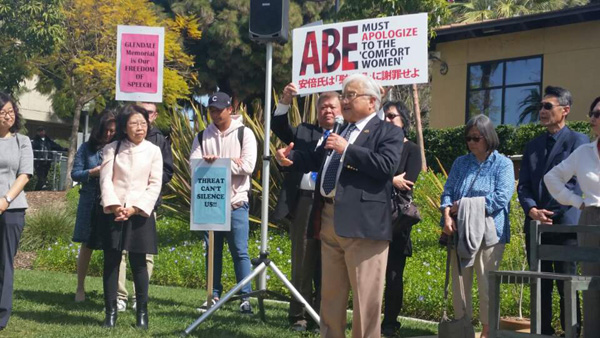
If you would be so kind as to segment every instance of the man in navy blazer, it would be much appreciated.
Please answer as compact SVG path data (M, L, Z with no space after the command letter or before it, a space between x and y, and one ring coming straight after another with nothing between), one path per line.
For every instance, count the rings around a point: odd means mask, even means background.
M331 133L324 145L314 152L292 151L290 146L277 152L276 159L284 166L293 165L294 169L304 171L319 170L311 219L315 235L320 236L322 260L321 336L328 338L345 337L346 309L350 288L353 293L353 316L352 337L380 337L380 318L389 243L392 238L391 207L392 178L399 164L404 135L401 129L376 117L376 113L379 108L381 97L380 86L372 79L360 73L347 77L343 84L342 114L348 124L339 134Z
M566 89L559 87L547 86L545 90L539 113L540 124L546 128L546 132L532 140L526 145L521 165L517 190L520 203L526 216L524 228L526 239L527 256L529 262L529 225L532 220L537 220L543 223L552 224L577 224L580 212L577 208L561 205L550 195L543 181L543 176L555 166L565 159L579 146L589 142L589 137L569 129L566 125L566 119L571 109L572 101L571 93ZM553 281L542 279L541 284L541 316L542 334L551 335L555 333L551 325L552 319L552 301ZM541 271L573 274L577 272L575 263L552 261L541 261ZM576 234L544 234L541 242L545 244L568 245L577 245L577 239ZM563 281L557 281L557 286L560 297L560 317L561 325L564 331L564 306ZM568 188L580 195L581 191L574 176L567 184ZM581 324L581 317L579 299L577 297L577 307L578 323Z
M294 171L284 173L285 176L275 210L272 216L272 220L280 220L286 217L291 220L290 230L292 274L291 281L306 301L318 311L320 300L320 243L318 239L312 238L306 236L314 198L314 189L316 182L316 172L303 173ZM272 119L271 129L280 140L287 144L294 143L294 149L310 152L314 151L325 139L334 125L335 117L341 115L341 106L338 92L327 92L320 94L317 103L317 114L318 125L307 123L302 123L295 127L290 124L287 114L293 97L297 92L297 87L293 82L285 87ZM294 331L306 331L309 317L305 312L303 306L298 301L291 301L288 314L288 318Z

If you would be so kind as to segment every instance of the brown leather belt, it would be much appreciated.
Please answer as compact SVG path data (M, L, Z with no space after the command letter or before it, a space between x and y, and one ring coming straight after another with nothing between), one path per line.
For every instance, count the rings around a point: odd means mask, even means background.
M333 199L335 198L323 197L324 202L328 204L334 204L335 200Z

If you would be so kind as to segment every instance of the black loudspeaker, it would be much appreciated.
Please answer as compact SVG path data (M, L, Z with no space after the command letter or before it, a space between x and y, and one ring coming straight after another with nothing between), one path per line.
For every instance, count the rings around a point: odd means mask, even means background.
M288 41L289 18L289 0L250 0L250 14L249 31L251 40L255 41L284 43Z

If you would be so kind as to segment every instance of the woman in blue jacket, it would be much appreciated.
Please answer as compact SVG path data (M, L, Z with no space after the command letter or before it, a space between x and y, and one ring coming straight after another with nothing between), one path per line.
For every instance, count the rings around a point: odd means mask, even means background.
M74 232L72 241L81 243L77 264L77 274L78 280L75 298L75 302L81 302L85 300L85 292L84 283L92 253L92 249L86 244L90 241L91 227L91 221L94 216L95 210L100 198L100 188L99 184L100 166L102 162L102 149L106 144L111 142L115 134L116 126L116 112L107 109L102 115L98 123L93 129L89 141L82 144L77 153L75 158L71 176L74 181L81 183L80 195Z

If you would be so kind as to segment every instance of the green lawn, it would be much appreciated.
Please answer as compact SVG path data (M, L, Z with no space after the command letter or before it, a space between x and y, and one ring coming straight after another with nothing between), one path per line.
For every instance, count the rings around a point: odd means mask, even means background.
M194 309L203 301L205 292L200 290L150 285L149 319L150 325L149 333L135 330L135 313L131 310L119 314L117 329L107 330L100 327L103 317L103 307L101 278L87 278L87 300L82 303L74 303L72 298L76 283L76 275L45 271L17 270L15 276L15 285L13 314L7 328L0 333L1 337L102 337L106 336L137 337L149 335L159 337L176 337L200 315ZM288 330L287 319L287 306L282 304L267 303L267 323L261 322L258 315L242 315L237 312L238 302L232 302L218 311L207 321L202 324L192 333L192 337L317 337L312 333L295 333ZM401 337L410 337L435 334L436 326L412 321L404 321ZM252 300L256 313L257 311L256 301Z

